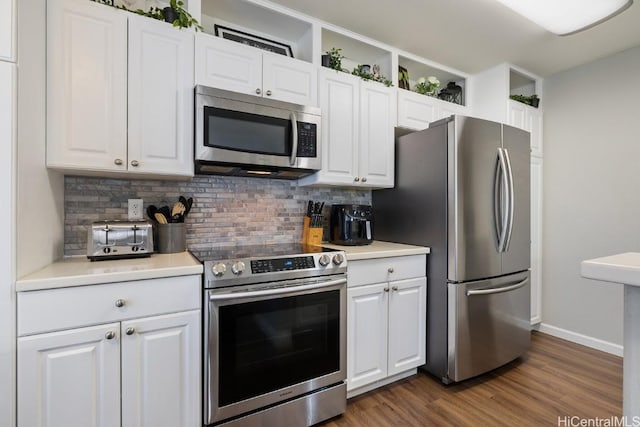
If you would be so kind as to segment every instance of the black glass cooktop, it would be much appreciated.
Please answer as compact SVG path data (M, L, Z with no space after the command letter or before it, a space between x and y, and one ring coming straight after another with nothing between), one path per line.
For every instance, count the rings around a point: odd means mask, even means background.
M266 258L282 256L292 256L328 252L334 251L334 250L317 246L306 245L298 243L286 243L284 244L248 245L228 246L224 246L215 248L203 249L190 249L190 252L201 262L248 258Z

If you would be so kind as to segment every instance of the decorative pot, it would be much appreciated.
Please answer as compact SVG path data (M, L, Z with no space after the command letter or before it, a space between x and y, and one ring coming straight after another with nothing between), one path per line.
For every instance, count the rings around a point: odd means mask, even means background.
M165 22L172 23L178 19L178 15L176 11L172 8L170 6L163 8L163 15Z

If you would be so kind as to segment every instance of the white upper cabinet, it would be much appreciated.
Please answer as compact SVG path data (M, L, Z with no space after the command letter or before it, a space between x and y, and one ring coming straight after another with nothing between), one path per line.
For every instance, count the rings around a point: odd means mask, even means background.
M129 18L128 103L128 148L129 170L133 172L184 175L193 175L193 122L194 36L191 31L174 29L163 22L132 14Z
M15 62L16 33L16 0L0 0L0 60L12 62Z
M83 168L107 171L125 171L127 167L127 18L124 12L91 1L61 0L49 0L47 10L47 166L54 167Z
M317 72L313 64L281 55L266 52L231 41L205 34L198 33L196 37L196 84L289 102L302 105L317 105Z
M156 176L193 176L193 32L186 30L177 30L170 25L93 2L72 0L52 0L48 3L47 78L47 166L81 173L130 172Z
M410 91L406 90L398 90L398 126L418 130L427 129L430 123L455 114L467 114L467 107Z
M394 179L394 143L393 136L397 106L395 90L378 83L364 81L358 77L328 69L320 69L320 100L322 115L322 136L323 168L320 172L299 181L302 185L311 184L333 185L375 188L392 187Z

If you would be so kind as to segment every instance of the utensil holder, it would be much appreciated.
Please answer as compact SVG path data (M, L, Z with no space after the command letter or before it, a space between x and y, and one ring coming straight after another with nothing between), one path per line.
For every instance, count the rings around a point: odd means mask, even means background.
M184 252L186 249L186 230L185 223L170 223L166 224L158 224L158 253L173 253Z

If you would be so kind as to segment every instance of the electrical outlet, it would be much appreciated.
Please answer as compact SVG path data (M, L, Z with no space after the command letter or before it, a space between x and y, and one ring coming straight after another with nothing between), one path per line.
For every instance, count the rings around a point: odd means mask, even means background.
M143 220L143 199L128 199L128 220Z

